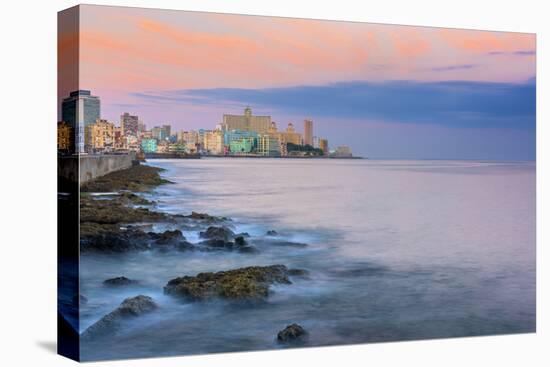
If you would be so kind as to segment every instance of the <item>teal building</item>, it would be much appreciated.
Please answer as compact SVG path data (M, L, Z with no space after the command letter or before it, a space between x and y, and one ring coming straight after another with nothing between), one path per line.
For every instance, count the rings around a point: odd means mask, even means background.
M237 154L250 153L256 149L258 133L254 131L234 130L228 130L224 132L224 145L229 148L230 153Z
M229 149L232 154L242 154L251 153L255 147L256 138L252 137L240 137L242 138L235 139L230 141L229 145Z
M142 139L141 144L141 150L145 153L155 153L157 150L157 140L155 139Z

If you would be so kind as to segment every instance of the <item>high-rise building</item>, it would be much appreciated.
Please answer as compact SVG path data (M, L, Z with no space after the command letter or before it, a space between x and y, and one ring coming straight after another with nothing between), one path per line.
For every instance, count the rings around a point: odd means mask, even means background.
M171 136L171 125L167 124L163 125L162 124L162 129L163 129L165 134L165 138L167 138Z
M256 116L252 115L252 111L250 107L246 107L244 111L244 115L238 115L224 114L223 117L222 129L227 130L232 130L251 131L256 132L261 134L268 132L271 126L271 116Z
M313 121L310 119L305 119L304 122L304 145L308 145L313 146Z
M75 135L75 144L76 152L81 153L85 152L85 136L86 126L95 123L100 117L100 99L96 96L92 96L90 90L78 90L70 93L69 97L62 100L62 120L64 121L72 128Z
M164 125L160 126L157 126L151 129L152 135L152 137L160 141L162 141L166 140L170 137L171 131L171 126L169 125Z
M139 129L139 123L140 125L139 117L134 115L130 115L127 111L124 114L120 116L120 121L122 129L123 135L127 137L129 136L133 136L137 137L140 130Z

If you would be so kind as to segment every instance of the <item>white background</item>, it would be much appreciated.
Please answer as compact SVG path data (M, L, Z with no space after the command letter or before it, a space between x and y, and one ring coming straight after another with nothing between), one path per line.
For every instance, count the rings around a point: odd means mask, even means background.
M78 4L73 1L13 1L2 1L0 31L0 94L0 163L0 364L4 366L66 366L74 363L55 354L56 320L56 11ZM354 366L375 365L470 366L494 365L505 366L541 366L550 364L549 339L549 271L548 252L544 247L549 238L549 230L542 225L549 222L549 197L550 179L548 167L549 149L548 107L549 103L549 10L544 8L546 1L432 0L385 0L381 1L341 0L323 3L319 1L277 0L263 1L257 0L121 1L95 1L96 4L137 6L173 9L196 10L416 25L530 32L537 32L537 133L538 213L537 217L538 267L538 333L529 335L465 338L459 339L306 349L280 352L258 352L96 363L100 366L240 366L303 365L328 366L339 365Z

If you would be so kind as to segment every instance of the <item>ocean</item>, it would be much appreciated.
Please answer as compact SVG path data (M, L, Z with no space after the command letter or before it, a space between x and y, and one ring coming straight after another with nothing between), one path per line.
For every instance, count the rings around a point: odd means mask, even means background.
M81 343L83 360L157 356L287 348L276 342L276 333L290 323L298 323L308 331L308 338L300 347L534 332L536 324L535 162L351 160L315 159L252 159L206 158L198 160L150 160L148 164L166 169L161 175L174 183L158 187L144 197L158 202L155 210L176 214L188 214L192 211L231 217L235 232L247 232L259 251L253 254L225 252L140 252L121 255L89 254L80 256L80 289L89 301L81 306L81 331L117 307L124 298L142 294L152 296L160 307L160 311L141 317L108 341ZM186 302L163 294L162 288L172 278L207 271L222 271L246 266L280 264L309 271L308 278L294 279L292 285L274 285L267 302L247 306L224 301ZM102 280L123 275L140 281L138 285L115 290L102 286ZM308 246L274 246L261 243L268 230L276 230L278 239L304 244ZM183 231L184 236L192 243L199 242L198 231ZM154 232L175 228L166 223L153 225Z

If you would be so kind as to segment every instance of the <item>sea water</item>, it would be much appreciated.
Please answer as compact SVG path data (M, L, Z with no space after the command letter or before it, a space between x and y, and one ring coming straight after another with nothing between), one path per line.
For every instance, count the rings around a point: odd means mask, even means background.
M152 296L161 308L128 323L125 330L108 339L81 343L82 358L89 360L286 348L276 342L276 333L290 323L299 323L310 333L302 346L313 346L531 332L535 331L535 162L342 160L330 159L253 159L207 158L198 160L151 160L148 164L166 169L161 175L174 183L158 187L145 197L158 202L155 210L176 214L188 214L192 211L231 217L235 232L249 232L251 241L264 238L267 230L276 230L279 239L308 244L304 247L282 246L259 246L256 254L221 252L143 252L119 255L81 255L81 292L89 301L81 306L81 332L117 307L124 298L142 294ZM274 285L266 302L246 305L223 301L187 302L163 294L162 288L172 278L207 271L227 270L245 266L278 264L309 270L308 278L293 279L292 285ZM118 276L139 280L139 285L114 289L103 286L103 280ZM183 231L189 242L199 242L198 232ZM176 228L159 223L152 229L160 231Z

